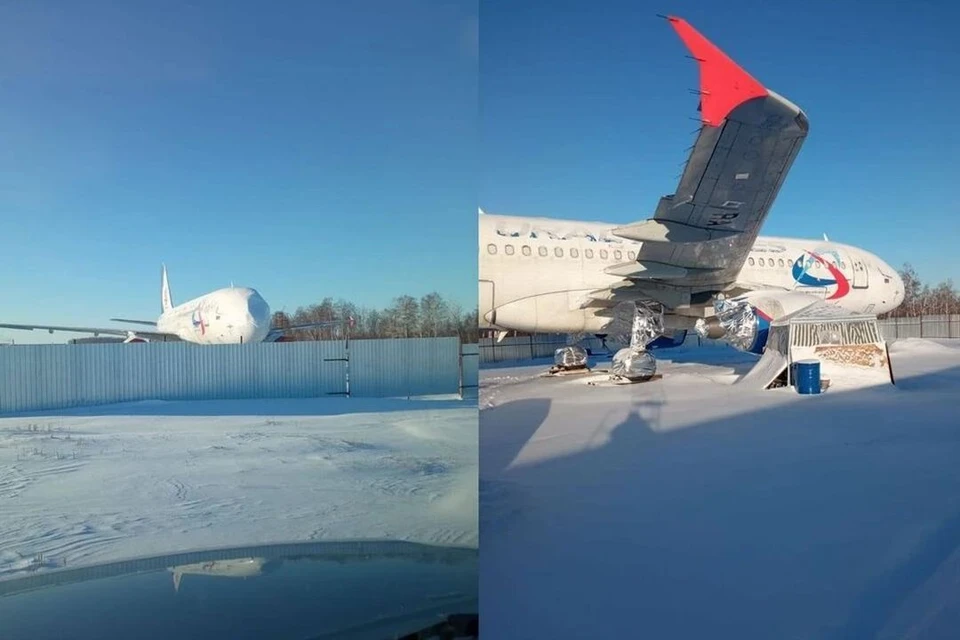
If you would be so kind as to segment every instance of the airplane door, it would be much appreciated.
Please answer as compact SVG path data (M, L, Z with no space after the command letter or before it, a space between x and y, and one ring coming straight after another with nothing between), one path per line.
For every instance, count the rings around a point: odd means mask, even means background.
M494 285L493 281L479 280L479 321L481 327L493 325L496 321L496 316L494 304Z
M853 269L852 288L867 288L869 285L869 272L866 264L858 257L853 257Z

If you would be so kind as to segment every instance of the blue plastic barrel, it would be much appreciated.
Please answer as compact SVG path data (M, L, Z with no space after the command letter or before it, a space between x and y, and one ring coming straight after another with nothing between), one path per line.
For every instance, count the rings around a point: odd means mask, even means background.
M800 394L819 394L821 391L820 368L820 362L817 360L802 360L795 363L795 375L797 392Z

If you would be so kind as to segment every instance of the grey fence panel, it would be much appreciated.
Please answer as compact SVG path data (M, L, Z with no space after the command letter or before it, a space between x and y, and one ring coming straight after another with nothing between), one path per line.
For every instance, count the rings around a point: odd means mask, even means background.
M0 412L56 409L150 399L173 400L315 397L346 393L346 344L342 341L318 342L268 343L245 345L202 346L185 343L107 344L9 346L0 349Z
M443 338L377 339L350 341L350 392L352 396L373 397L400 397L459 393L460 377L460 341L458 337Z
M461 394L466 395L476 395L479 385L480 345L475 343L461 345Z
M960 314L934 315L911 317L888 318L879 320L882 333L885 339L889 341L910 338L924 338L953 339L960 338Z

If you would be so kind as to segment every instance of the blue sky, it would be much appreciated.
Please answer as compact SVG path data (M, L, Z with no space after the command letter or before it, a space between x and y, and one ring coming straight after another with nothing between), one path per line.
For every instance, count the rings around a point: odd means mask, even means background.
M687 91L698 86L698 70L675 32L656 12L682 16L765 85L801 106L810 118L810 134L764 226L763 234L830 239L870 249L897 268L909 260L924 280L935 282L950 277L960 286L960 263L955 245L960 234L960 198L955 187L960 145L960 129L955 124L960 95L960 40L956 36L960 5L945 1L847 3L736 1L727 2L687 1L657 5L628 1L511 2L507 0L483 0L480 15L481 206L488 212L621 222L650 218L660 196L673 192L694 136L697 98Z
M471 309L476 303L477 3L418 0L369 0L357 2L285 2L281 10L268 2L62 2L6 3L0 10L0 281L3 321L104 325L111 316L154 318L159 314L159 263L168 265L175 303L234 282L258 288L276 311L342 296L363 305L384 306L399 294L421 295L435 290ZM36 342L38 334L0 330L0 338ZM43 340L61 343L70 336L61 333Z

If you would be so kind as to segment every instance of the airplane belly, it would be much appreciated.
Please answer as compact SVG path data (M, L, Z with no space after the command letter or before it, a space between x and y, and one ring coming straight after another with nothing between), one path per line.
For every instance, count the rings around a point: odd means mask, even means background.
M565 291L517 300L496 307L496 325L502 328L531 333L573 333L587 330L587 317L594 318L592 313L571 304L571 295Z

